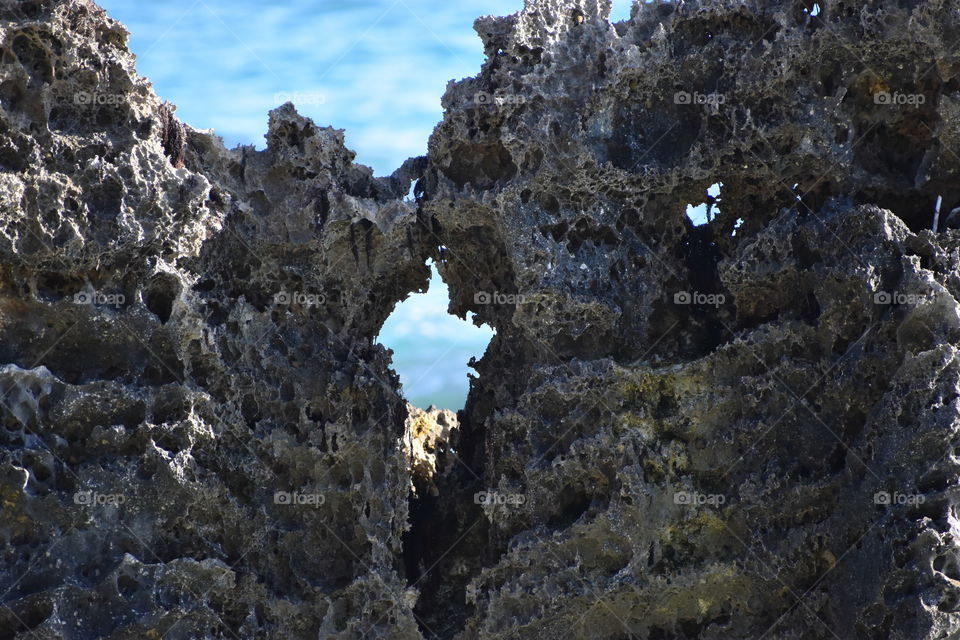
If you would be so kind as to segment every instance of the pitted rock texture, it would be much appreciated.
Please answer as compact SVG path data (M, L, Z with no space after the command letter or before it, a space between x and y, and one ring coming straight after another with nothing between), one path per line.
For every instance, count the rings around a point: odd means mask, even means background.
M439 496L450 523L436 534L436 578L415 609L430 626L462 615L463 637L746 638L935 638L959 634L956 532L958 392L958 231L930 228L937 194L948 208L960 204L958 14L954 2L829 2L812 3L728 1L636 4L630 21L610 25L605 2L544 0L511 17L477 20L488 58L479 76L453 84L444 96L445 117L432 136L422 203L449 252L441 268L457 314L471 311L498 331L479 367L460 425L461 456L472 472ZM685 216L687 205L705 202L711 184L721 184L719 216L697 227ZM490 490L526 497L522 505L474 506L471 495Z
M267 151L224 150L218 138L180 125L135 72L123 28L88 2L6 2L0 5L2 200L0 227L3 425L0 464L3 481L0 638L48 638L303 638L323 635L419 637L403 567L401 536L408 526L408 473L398 445L407 413L386 351L372 340L397 300L428 282L417 210L397 196L402 180L375 180L368 168L353 164L340 131L314 126L288 105L271 112Z
M458 424L456 415L452 410L439 409L432 405L425 411L407 403L408 417L406 421L403 439L403 451L407 458L412 490L416 496L438 495L435 479L439 476L448 475L456 462L455 447Z
M135 72L124 29L87 0L0 1L0 638L947 638L960 634L960 568L956 518L960 408L960 237L945 214L960 203L960 13L951 1L637 3L629 21L610 25L606 0L530 0L518 15L476 21L488 58L478 76L450 85L428 152L381 179L354 161L340 131L316 126L288 104L270 112L266 150L224 148L217 136L184 125ZM451 290L450 311L497 328L459 415L408 407L377 334L396 302L427 285L431 257ZM684 214L720 183L719 215L698 227ZM940 227L930 230L937 195L945 202Z

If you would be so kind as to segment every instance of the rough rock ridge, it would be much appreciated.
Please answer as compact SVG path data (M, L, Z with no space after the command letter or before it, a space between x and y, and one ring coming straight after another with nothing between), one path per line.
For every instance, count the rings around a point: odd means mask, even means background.
M611 25L606 0L531 0L514 16L476 21L488 58L477 77L450 84L428 152L382 179L354 161L339 131L316 126L288 104L271 112L267 148L226 150L216 136L184 126L136 72L123 28L89 0L0 1L0 638L949 638L960 634L960 563L958 505L960 398L960 234L945 215L960 202L960 12L951 0L709 0L635 4L630 20ZM397 301L428 284L427 258L437 260L456 314L472 313L497 329L458 416L408 407L376 335ZM696 225L684 212L700 202L712 205L710 221ZM938 195L945 214L931 230Z

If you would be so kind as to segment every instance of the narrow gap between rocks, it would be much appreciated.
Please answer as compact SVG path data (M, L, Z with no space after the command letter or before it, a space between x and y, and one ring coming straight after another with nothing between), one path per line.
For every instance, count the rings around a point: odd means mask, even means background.
M399 446L406 460L409 477L408 512L409 528L402 537L403 568L408 585L420 591L419 607L434 602L446 588L442 574L433 566L437 548L449 546L448 536L462 528L452 505L462 500L462 480L457 477L456 469L463 471L459 450L461 444L460 421L469 389L470 363L482 357L495 333L488 325L474 326L473 314L468 312L465 320L447 312L451 299L447 285L438 275L436 265L429 262L431 279L426 291L414 292L397 305L380 330L377 341L392 351L392 368L398 373L408 412ZM447 637L451 629L461 628L462 620L451 618L443 622L443 637ZM428 625L421 619L423 633L439 632L436 620L431 619ZM439 246L435 260L444 261L447 251Z

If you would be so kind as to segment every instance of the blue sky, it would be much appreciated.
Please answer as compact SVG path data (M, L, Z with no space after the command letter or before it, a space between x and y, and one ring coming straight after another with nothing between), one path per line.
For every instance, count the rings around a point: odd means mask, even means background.
M238 144L264 145L268 111L289 100L319 125L345 129L347 146L357 152L356 161L371 166L377 175L388 175L409 157L425 154L429 135L442 117L440 101L448 81L476 75L484 59L481 41L471 27L475 18L484 14L507 15L523 8L522 0L286 0L278 3L259 0L98 0L111 16L125 24L130 32L129 48L137 55L138 72L152 80L156 94L176 105L178 118L199 129L213 129L230 148ZM467 360L481 356L493 332L487 328L475 328L446 313L447 290L436 276L426 294L413 295L399 306L380 333L380 342L394 350L393 365L401 377L406 397L418 407L435 403L444 408L460 409L467 393ZM629 15L629 1L617 0L613 17L621 20Z

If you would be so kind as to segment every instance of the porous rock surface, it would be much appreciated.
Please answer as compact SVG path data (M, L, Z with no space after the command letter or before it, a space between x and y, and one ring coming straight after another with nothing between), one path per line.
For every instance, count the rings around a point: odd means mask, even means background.
M611 25L605 0L531 0L514 16L476 21L488 58L477 77L450 84L427 158L412 159L386 179L355 163L339 131L314 125L288 104L271 112L267 149L225 149L215 135L183 125L135 71L124 29L88 0L0 1L0 638L948 638L960 634L957 430L960 419L960 232L931 220L937 195L945 213L960 204L960 15L954 2L715 0L637 4L629 21ZM458 416L408 407L377 333L397 301L427 285L426 259L434 257L451 293L450 310L497 328ZM684 212L702 201L713 204L710 222L695 225ZM721 184L718 203L705 192Z

